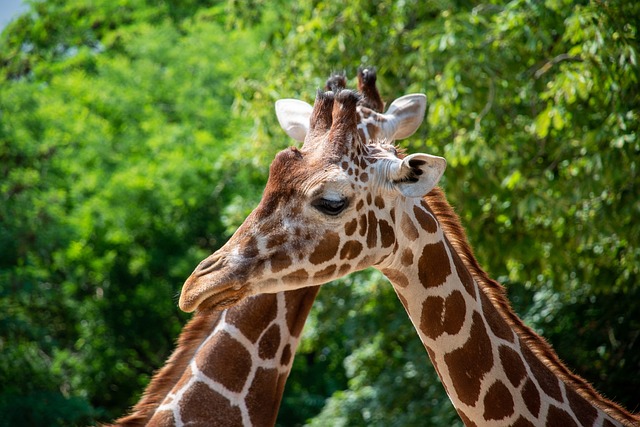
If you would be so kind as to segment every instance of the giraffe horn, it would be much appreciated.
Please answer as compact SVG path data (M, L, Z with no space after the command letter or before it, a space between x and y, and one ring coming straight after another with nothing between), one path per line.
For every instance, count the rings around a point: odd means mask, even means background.
M334 105L335 94L331 91L325 92L318 90L309 121L309 131L304 139L303 150L313 149L319 140L331 129L332 123L332 112Z
M328 142L337 149L345 147L345 144L350 144L357 136L357 125L358 117L356 108L357 104L360 99L360 95L354 91L348 90L343 90L336 95L336 99L332 111L332 123L328 138Z
M375 67L368 67L362 66L358 68L357 78L358 82L358 89L362 94L363 96L359 104L372 110L379 113L383 112L384 108L384 103L376 86L377 76Z
M345 73L333 73L327 80L325 84L325 90L330 91L336 93L346 88L347 81Z

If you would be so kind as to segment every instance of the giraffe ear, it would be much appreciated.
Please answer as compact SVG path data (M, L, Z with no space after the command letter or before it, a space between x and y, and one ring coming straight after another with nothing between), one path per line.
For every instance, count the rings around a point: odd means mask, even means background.
M309 129L310 118L313 107L304 101L293 99L283 99L276 101L275 106L276 114L280 125L289 136L302 143Z
M392 102L387 111L384 115L387 120L383 126L390 129L385 129L386 133L392 134L390 139L402 139L407 138L413 134L421 124L424 118L427 104L426 96L423 94L410 94L401 97Z
M393 182L401 193L407 197L422 197L429 193L437 184L442 176L446 168L446 161L444 158L421 153L417 153L408 156L403 159L398 166L393 177Z

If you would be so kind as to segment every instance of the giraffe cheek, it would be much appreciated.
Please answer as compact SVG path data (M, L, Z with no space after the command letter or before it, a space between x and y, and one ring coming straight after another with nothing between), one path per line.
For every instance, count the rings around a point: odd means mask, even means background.
M355 258L361 253L363 248L362 244L359 241L351 240L345 243L340 251L340 260L350 260Z
M271 259L271 270L273 273L277 273L291 266L292 264L292 260L290 256L286 252L282 251L277 251L279 252L274 253Z
M328 261L334 258L337 254L340 242L340 238L338 234L334 232L329 232L323 237L310 255L309 260L312 264L317 265Z

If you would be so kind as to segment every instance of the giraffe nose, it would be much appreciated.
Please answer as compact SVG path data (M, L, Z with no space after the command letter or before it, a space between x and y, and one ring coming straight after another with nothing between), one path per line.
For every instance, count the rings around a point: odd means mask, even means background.
M233 260L224 253L216 252L201 262L186 280L182 288L179 300L179 308L187 313L203 307L210 308L222 308L240 300L246 292L241 279Z
M222 256L216 252L201 262L192 273L192 276L200 277L208 274L218 269L223 268L226 264L226 259Z

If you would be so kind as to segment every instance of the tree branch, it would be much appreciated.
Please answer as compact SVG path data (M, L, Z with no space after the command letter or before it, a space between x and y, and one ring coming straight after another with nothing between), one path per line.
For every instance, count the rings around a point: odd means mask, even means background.
M559 63L564 61L581 62L584 60L578 56L572 56L566 53L563 53L546 62L535 71L534 76L535 80L539 78L548 71L555 65Z

